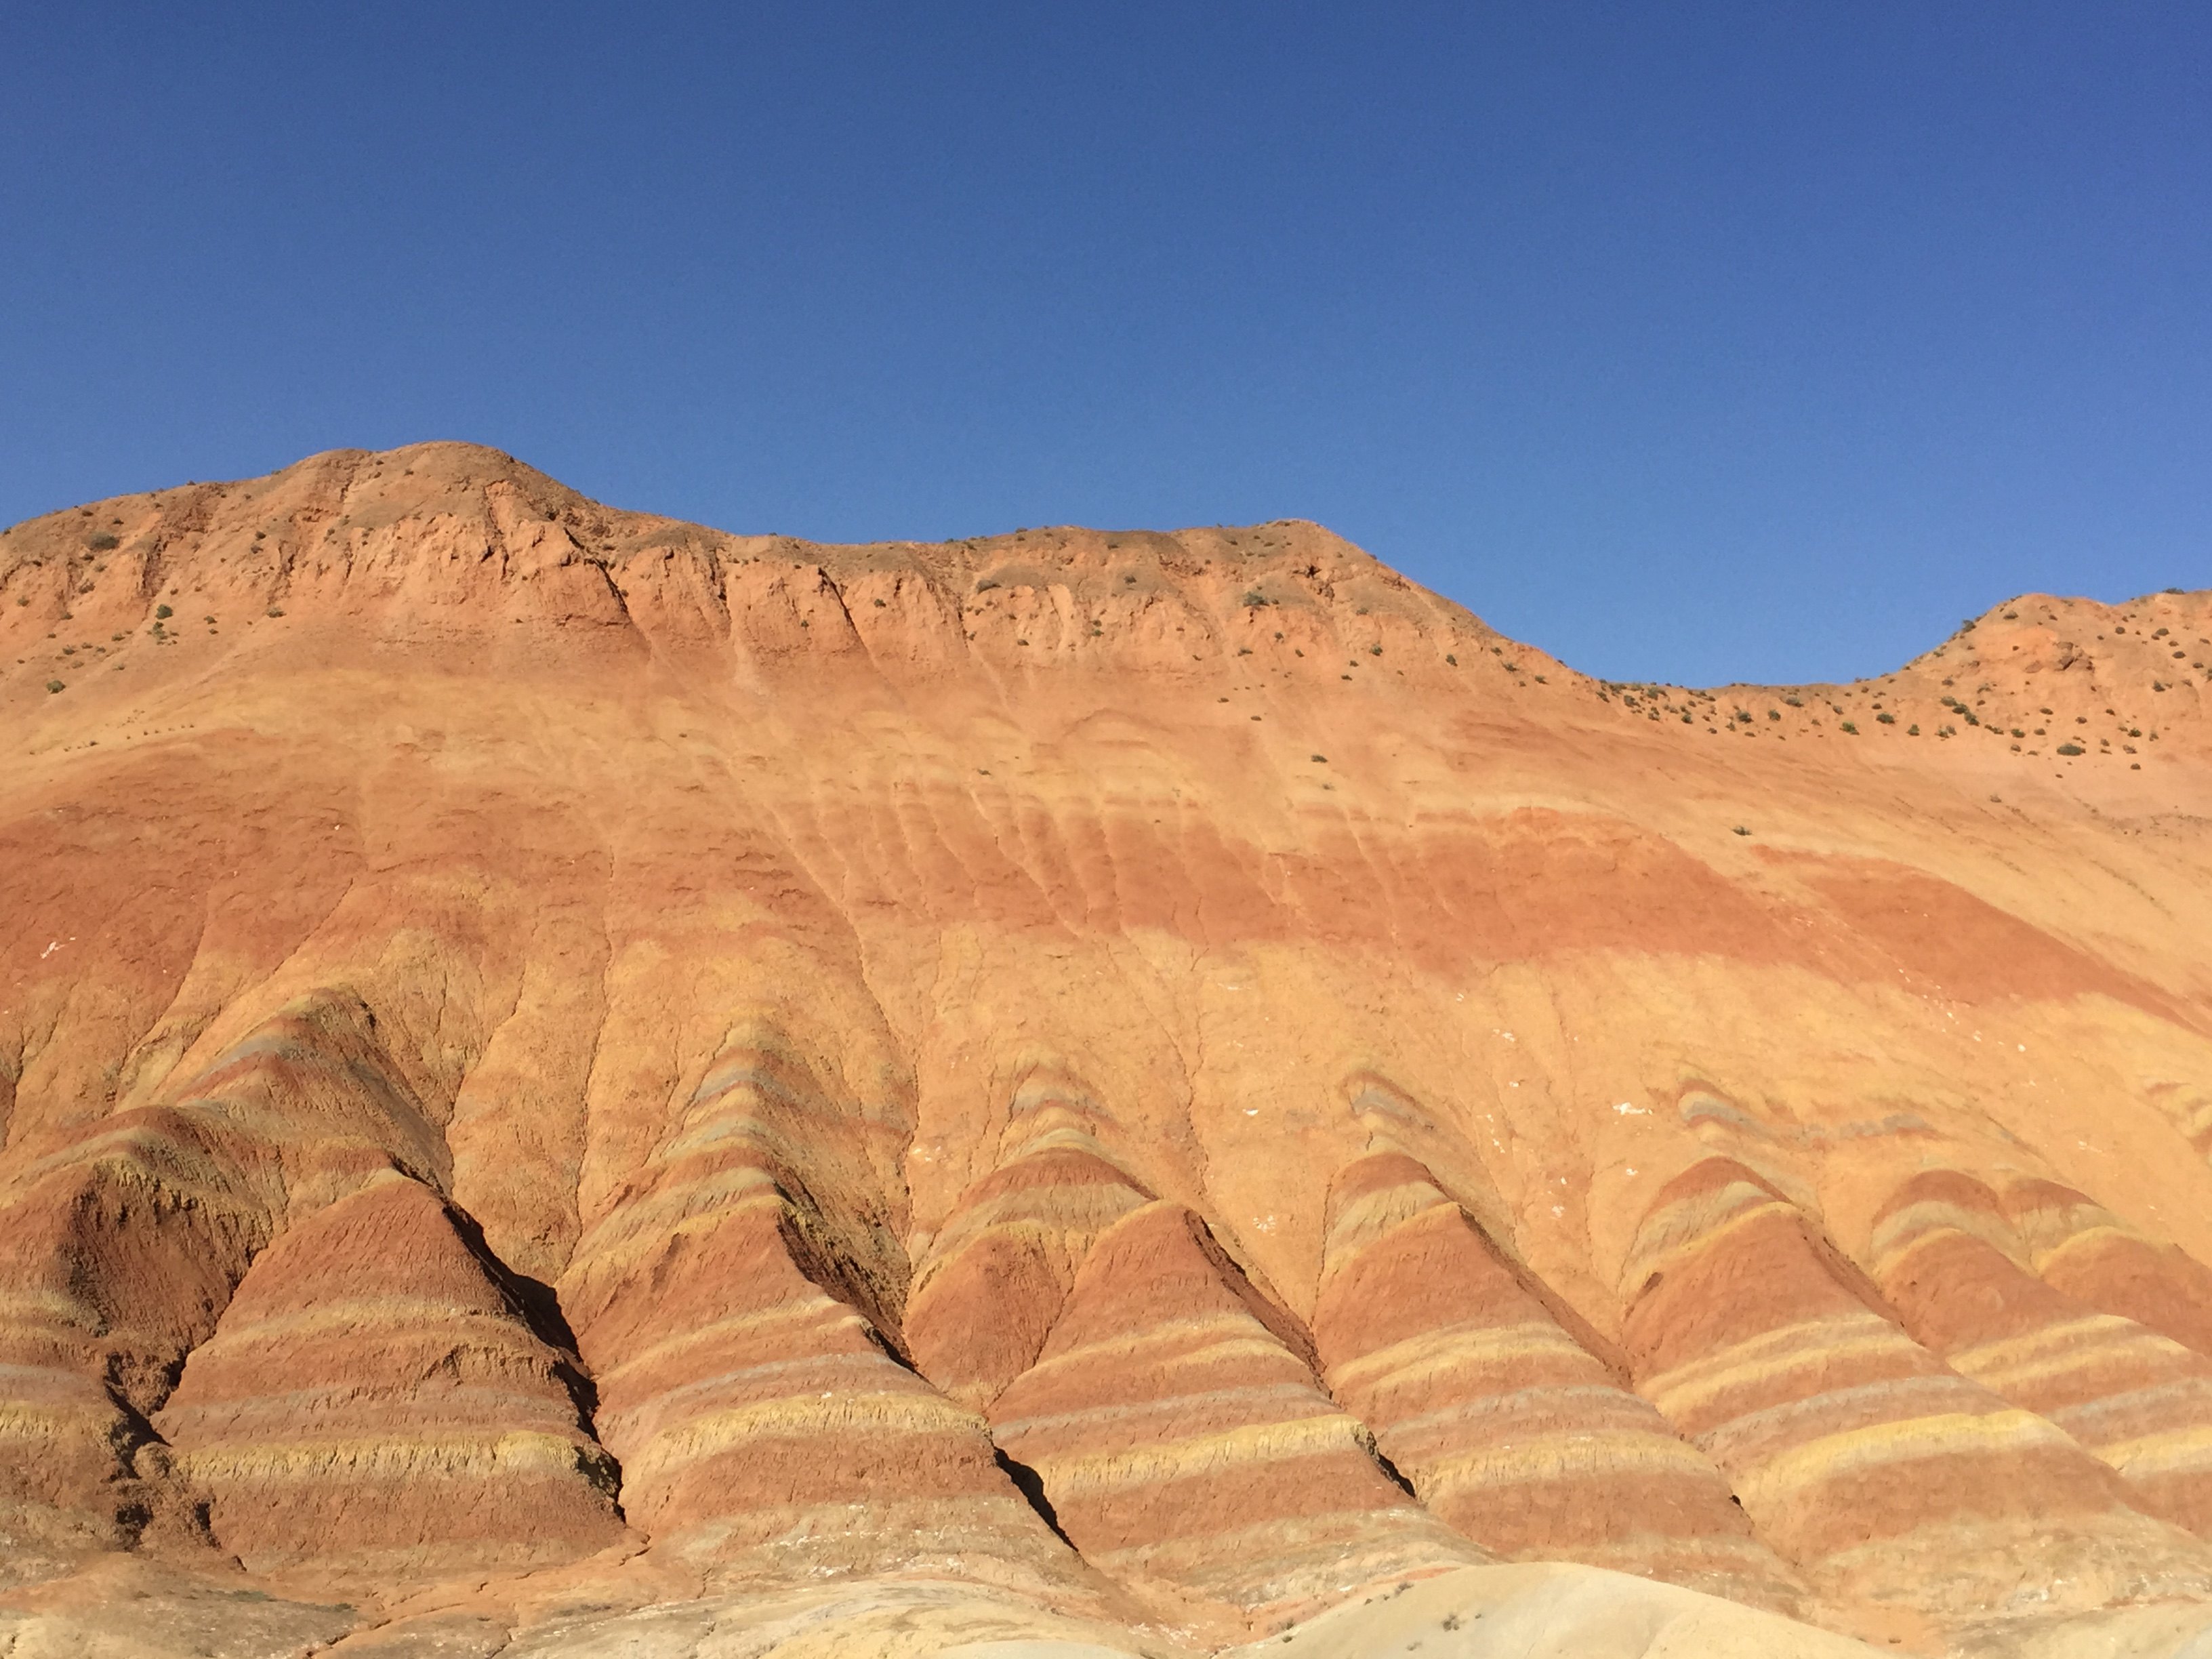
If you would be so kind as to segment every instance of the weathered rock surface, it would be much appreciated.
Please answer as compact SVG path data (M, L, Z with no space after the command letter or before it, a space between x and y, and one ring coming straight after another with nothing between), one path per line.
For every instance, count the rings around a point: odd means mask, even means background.
M1629 1261L1640 1289L1628 1312L1625 1334L1642 1390L1724 1470L1759 1530L1835 1597L1917 1607L1956 1619L2053 1603L2068 1611L2166 1595L2212 1596L2212 1568L2200 1547L2130 1506L2112 1473L2053 1422L2008 1403L1916 1342L1796 1206L1732 1158L1709 1158L1662 1188ZM1973 1297L1981 1288L1966 1277L1957 1290Z
M1907 1183L1877 1227L1875 1240L1881 1291L1917 1340L1964 1375L2061 1428L2124 1478L2131 1503L2204 1535L2212 1529L2212 1361L2129 1319L2086 1306L2035 1276L2025 1243L1988 1187L1954 1171L1932 1171Z
M474 1250L441 1198L419 1182L390 1171L295 1224L258 1257L229 1300L215 1337L194 1349L155 1423L184 1486L209 1497L209 1527L218 1544L257 1572L309 1564L386 1583L584 1555L618 1541L623 1529L614 1503L619 1471L587 1431L588 1395L571 1359L530 1329L520 1305Z
M1521 1279L1477 1223L1439 1190L1430 1171L1402 1153L1379 1152L1350 1165L1335 1183L1315 1327L1331 1389L1346 1407L1374 1428L1382 1449L1434 1512L1503 1557L1632 1563L1638 1570L1762 1603L1796 1607L1802 1585L1753 1534L1723 1474L1595 1357L1594 1333L1579 1343Z
M1258 1652L1675 1652L2182 1654L2212 1624L2212 726L2203 711L2212 595L2010 601L1897 672L1853 686L1683 690L1585 679L1306 524L827 548L610 510L486 449L434 444L74 508L0 534L0 1635L10 1653L1182 1655L1251 1641Z
M1130 1212L1097 1239L1036 1362L995 1399L990 1414L994 1435L1014 1461L1034 1471L1059 1525L1085 1558L1134 1587L1176 1591L1239 1608L1255 1622L1279 1624L1356 1585L1468 1563L1482 1556L1410 1501L1376 1462L1364 1426L1337 1407L1316 1378L1313 1355L1297 1324L1252 1285L1190 1210L1160 1200Z

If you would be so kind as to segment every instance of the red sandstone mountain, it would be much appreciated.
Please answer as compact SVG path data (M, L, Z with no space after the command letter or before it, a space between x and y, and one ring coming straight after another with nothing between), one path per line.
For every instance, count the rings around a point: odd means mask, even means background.
M1049 530L952 544L827 548L612 511L489 450L433 444L57 513L0 536L0 1626L21 1654L1099 1654L1641 1653L2180 1653L2212 1616L2212 725L2204 708L2212 594L2012 601L1877 682L1703 692L1589 681L1305 523L1164 534Z

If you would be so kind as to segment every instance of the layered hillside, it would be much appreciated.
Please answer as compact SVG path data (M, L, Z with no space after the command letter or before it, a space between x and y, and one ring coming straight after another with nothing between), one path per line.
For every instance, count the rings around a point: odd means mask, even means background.
M27 1651L535 1655L1350 1652L1864 1652L2177 1653L2212 1626L2212 732L2205 705L2212 593L2008 601L1894 674L1856 685L1695 690L1588 680L1303 522L1164 534L1054 529L948 544L827 547L611 510L483 448L320 455L268 478L116 499L0 535L0 1624Z

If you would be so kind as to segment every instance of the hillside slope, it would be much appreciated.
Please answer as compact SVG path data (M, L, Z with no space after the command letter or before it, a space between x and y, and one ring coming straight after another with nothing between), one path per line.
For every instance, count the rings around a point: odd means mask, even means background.
M1857 685L1691 690L1589 681L1304 522L1163 534L1049 529L952 544L827 547L607 509L494 451L443 444L318 456L265 479L131 496L27 522L0 544L0 1627L59 1650L157 1650L148 1626L212 1631L234 1651L434 1652L919 1652L1021 1639L1166 1655L1291 1633L1331 1652L1359 1601L1436 1581L1602 1639L1773 1647L1774 1614L1916 1651L2171 1651L2212 1607L2212 728L2204 704L2212 594L2009 601L1895 674Z

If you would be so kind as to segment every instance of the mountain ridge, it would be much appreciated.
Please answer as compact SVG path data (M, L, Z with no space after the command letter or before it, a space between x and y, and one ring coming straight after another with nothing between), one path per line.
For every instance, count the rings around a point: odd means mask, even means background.
M1790 1617L1921 1651L2027 1650L2095 1629L2212 1623L2212 800L2200 666L2212 595L2007 602L1893 675L1846 687L1660 689L1584 678L1304 522L1162 533L1054 529L955 543L824 547L607 509L493 451L438 445L316 456L264 479L116 499L0 533L0 1617L44 1642L111 1637L131 1596L339 1651L576 1651L630 1635L690 1655L724 1627L789 1656L1018 1638L1167 1654L1297 1632L1403 1584L1454 1584L1451 1636L1538 1583L1498 1562L1554 1562L1605 1621ZM242 1588L283 1603L252 1624L222 1599Z

